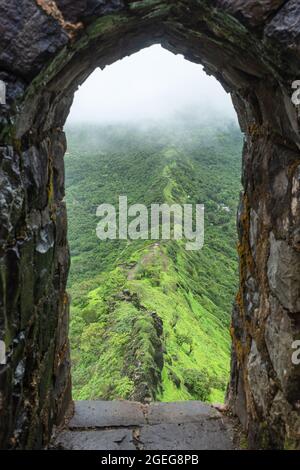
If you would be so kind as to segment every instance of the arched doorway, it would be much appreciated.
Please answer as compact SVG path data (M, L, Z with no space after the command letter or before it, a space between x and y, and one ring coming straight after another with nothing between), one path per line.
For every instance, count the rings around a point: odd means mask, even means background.
M3 311L2 330L7 352L7 364L1 367L1 447L37 448L48 441L53 425L62 422L71 404L68 335L68 298L65 290L69 260L66 233L63 157L65 149L65 137L62 129L76 89L96 66L103 67L128 54L158 42L171 51L184 54L187 59L203 64L207 72L214 75L231 94L245 138L243 157L243 192L238 214L240 271L240 286L232 319L232 360L229 404L247 430L251 446L294 447L299 446L299 366L291 360L295 340L299 339L299 286L300 282L299 225L299 140L297 111L291 100L292 82L297 79L297 53L292 15L297 15L289 2L275 1L268 6L218 1L169 2L165 1L109 2L81 2L72 8L67 0L58 0L50 5L46 2L28 0L28 8L20 19L12 1L11 14L5 26L2 79L7 87L7 105L2 108L1 150L2 154L3 208L1 212L1 307ZM12 39L16 31L23 36L22 43ZM27 31L32 27L31 18L35 21L34 34L28 36Z

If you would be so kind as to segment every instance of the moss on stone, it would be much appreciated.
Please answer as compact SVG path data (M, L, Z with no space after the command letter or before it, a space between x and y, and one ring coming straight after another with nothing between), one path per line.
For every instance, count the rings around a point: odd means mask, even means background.
M143 0L139 1L131 2L129 4L129 10L135 13L139 13L139 12L144 10L158 7L161 8L161 7L166 5L167 3L168 2L163 2L159 0Z
M299 440L294 439L290 437L286 436L284 443L284 450L299 450Z
M108 34L118 30L119 26L123 24L128 24L130 22L130 18L126 15L122 14L111 14L98 19L87 29L86 33L90 40L93 40L100 36L104 34Z

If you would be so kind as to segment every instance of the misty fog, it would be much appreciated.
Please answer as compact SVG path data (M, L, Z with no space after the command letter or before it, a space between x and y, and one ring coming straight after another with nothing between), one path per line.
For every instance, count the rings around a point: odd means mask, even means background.
M189 113L196 113L199 118L216 120L220 118L236 122L237 118L230 97L214 77L208 76L203 70L202 66L185 60L183 56L174 54L164 49L159 45L154 45L108 66L104 70L96 69L75 94L74 102L68 120L67 124L90 123L108 124L106 123L139 123L149 121L158 121L164 119L169 119L177 115L185 116Z

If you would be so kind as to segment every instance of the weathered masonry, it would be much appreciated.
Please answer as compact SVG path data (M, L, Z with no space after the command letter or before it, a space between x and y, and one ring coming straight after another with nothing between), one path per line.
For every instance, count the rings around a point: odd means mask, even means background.
M144 0L136 1L110 0L0 0L0 80L5 83L6 100L0 106L0 340L5 342L6 364L0 365L0 448L40 448L48 442L53 426L62 422L71 405L71 389L68 335L68 299L66 288L69 264L66 211L64 201L64 155L66 144L63 128L76 89L97 66L103 67L131 53L155 43L204 66L207 73L214 75L231 95L245 139L242 174L243 187L238 214L240 283L232 318L232 362L228 402L244 427L251 447L300 448L300 366L292 362L293 342L300 339L300 146L298 109L291 101L293 81L300 78L300 2L296 0Z

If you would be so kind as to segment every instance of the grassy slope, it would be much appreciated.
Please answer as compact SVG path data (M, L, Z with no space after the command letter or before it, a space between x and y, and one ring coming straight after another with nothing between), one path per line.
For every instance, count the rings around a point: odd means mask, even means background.
M69 289L72 296L71 325L74 395L77 399L114 398L171 400L200 399L210 401L222 401L228 377L230 340L228 331L232 301L236 287L235 214L239 189L241 136L235 127L201 126L191 123L187 126L177 123L168 126L143 130L119 126L96 129L68 129L69 153L66 157L67 177L67 201L69 216L69 235L72 257L72 264ZM98 220L95 215L96 207L103 202L117 204L119 194L127 194L129 203L143 203L149 206L152 202L205 203L205 247L200 251L185 251L184 242L120 241L99 242L94 233ZM230 213L223 209L222 203L230 208Z

